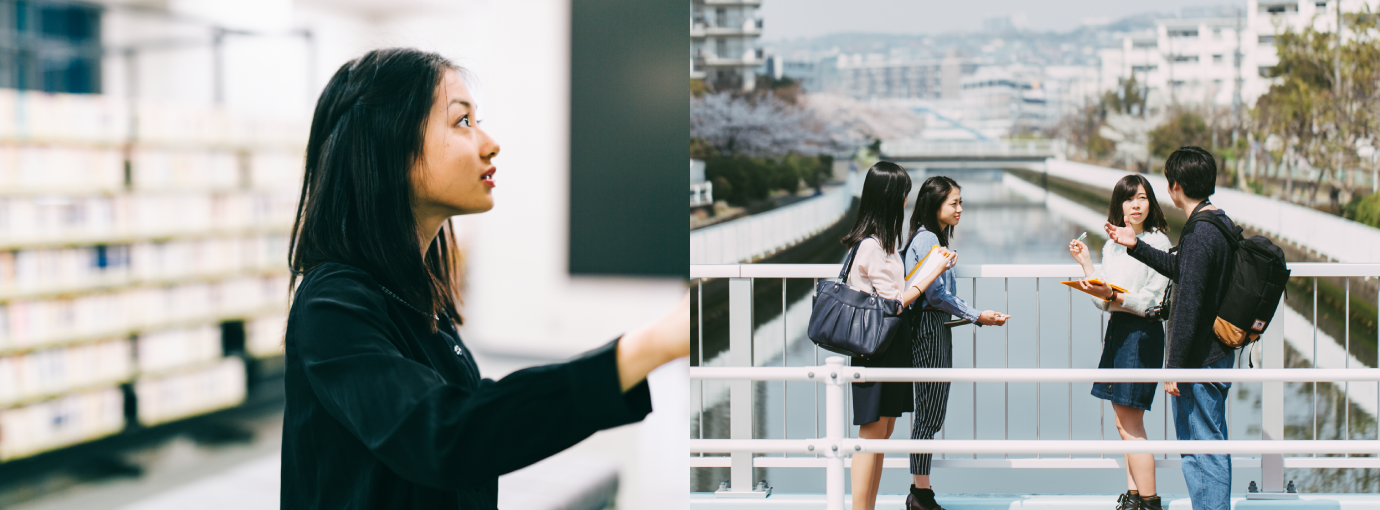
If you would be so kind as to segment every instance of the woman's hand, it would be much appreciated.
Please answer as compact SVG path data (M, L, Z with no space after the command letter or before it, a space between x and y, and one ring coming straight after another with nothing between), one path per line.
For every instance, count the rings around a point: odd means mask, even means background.
M1176 396L1180 396L1180 392L1177 386L1177 382L1165 382L1165 392L1171 395Z
M626 391L644 380L652 370L671 360L689 356L690 346L690 294L688 290L683 298L670 312L646 327L626 334L619 340L616 353L621 390Z
M904 309L921 296L946 269L954 264L958 253L941 248L939 255L946 259L929 270L928 274L917 275L907 282L908 286L902 291L900 300L901 304L897 312L898 316Z
M1069 244L1069 250L1074 260L1082 266L1091 266L1092 263L1087 245L1081 241L1075 240Z
M989 310L981 312L978 318L978 323L984 325L989 325L1002 326L1010 316Z
M1101 298L1105 300L1111 296L1113 291L1110 287L1102 283L1085 280L1080 280L1078 283L1083 291Z
M957 256L958 256L957 252L951 251L941 247L939 253L943 258L943 262L934 266L928 276L931 282L945 271L956 265Z
M1110 240L1129 248L1133 247L1139 242L1132 227L1118 227L1106 221L1104 228Z

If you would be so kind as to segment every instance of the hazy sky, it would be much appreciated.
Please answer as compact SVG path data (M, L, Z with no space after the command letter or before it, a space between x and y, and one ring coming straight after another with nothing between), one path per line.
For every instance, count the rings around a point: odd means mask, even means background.
M1121 0L767 0L763 0L759 11L764 20L763 39L769 41L822 35L837 32L940 33L981 29L983 18L1005 15L1024 15L1028 29L1062 31L1076 28L1084 18L1105 18L1113 20L1129 15L1153 11L1174 13L1184 6L1218 4L1214 1L1172 0L1137 1ZM1245 8L1246 0L1240 0L1241 8Z

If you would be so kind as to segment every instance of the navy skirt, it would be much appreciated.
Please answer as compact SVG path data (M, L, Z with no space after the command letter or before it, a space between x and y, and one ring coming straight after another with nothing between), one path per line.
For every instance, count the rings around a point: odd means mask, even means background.
M853 416L853 424L858 426L878 421L882 417L898 417L913 410L913 384L906 382L870 382L851 384ZM852 357L849 365L877 368L911 368L912 330L907 317L903 316L902 324L884 352L870 358Z
M1164 359L1165 335L1163 323L1125 312L1113 312L1109 321L1100 362L1098 368L1162 368ZM1110 401L1116 404L1149 411L1157 389L1158 382L1142 383L1094 383L1091 393L1094 397Z

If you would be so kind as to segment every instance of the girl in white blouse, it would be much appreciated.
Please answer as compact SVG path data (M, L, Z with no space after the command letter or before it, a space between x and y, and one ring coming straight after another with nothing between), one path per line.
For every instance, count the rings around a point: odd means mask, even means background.
M1070 243L1070 253L1082 267L1086 277L1099 280L1103 284L1081 283L1083 289L1093 295L1093 303L1100 309L1111 312L1099 368L1163 368L1166 335L1161 321L1145 317L1147 310L1160 304L1169 280L1128 255L1124 246L1111 242L1104 243L1101 269L1094 270L1086 244L1076 240ZM1113 191L1108 221L1114 225L1131 227L1142 241L1160 250L1169 251L1170 242L1165 233L1167 226L1150 184L1142 175L1132 174L1120 179ZM1147 383L1094 383L1091 395L1112 402L1118 430L1123 440L1146 440L1142 418L1144 413L1150 409L1158 383ZM1126 454L1128 491L1119 500L1119 509L1161 509L1160 500L1156 494L1154 461L1152 454ZM1106 284L1124 288L1127 292L1118 292Z
M840 241L856 250L846 284L856 290L901 302L896 314L916 299L954 260L955 254L945 251L946 263L936 264L928 274L915 274L910 281L905 278L900 244L904 233L904 210L911 187L911 180L905 169L895 163L880 161L867 170L855 225ZM896 417L912 410L911 383L873 383L852 384L854 424L859 426L859 437L865 439L886 439L892 434ZM882 454L853 454L852 472L854 510L871 510L874 505L880 481ZM884 351L868 358L852 357L852 366L909 368L911 348L908 335L898 331Z

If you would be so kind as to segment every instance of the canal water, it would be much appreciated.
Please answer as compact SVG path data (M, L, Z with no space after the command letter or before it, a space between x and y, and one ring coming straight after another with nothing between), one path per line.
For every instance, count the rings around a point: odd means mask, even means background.
M1107 316L1094 307L1090 297L1059 284L1057 279L990 279L958 279L959 295L980 310L995 310L1013 315L1005 327L964 326L953 329L954 367L1094 368L1099 361ZM963 186L964 212L952 243L961 264L1070 264L1067 242L1087 230L1095 262L1100 262L1101 232L1088 226L1088 214L1103 215L1105 211L1072 210L1067 200L1047 197L1042 189L1000 170L929 170L927 174L912 173L916 188L928 175L950 175ZM953 383L944 429L938 437L952 439L1118 439L1110 403L1090 396L1088 383ZM1286 383L1286 439L1376 439L1377 386L1373 383L1328 384ZM937 491L949 493L1124 493L1126 473L1117 469L1030 469L935 468L931 479ZM819 364L831 353L817 349L805 336L810 310L810 294L791 292L783 317L780 299L772 307L757 300L753 338L754 366L803 366ZM823 393L811 383L754 382L754 437L768 439L821 437L823 429ZM1376 366L1373 357L1362 361L1349 354L1333 336L1315 332L1302 305L1292 303L1277 315L1275 327L1284 331L1287 367ZM708 381L692 384L690 433L693 438L728 438L728 384ZM1285 475L1307 492L1365 492L1380 489L1376 469L1293 469ZM1261 437L1261 383L1234 383L1228 403L1229 437L1244 439ZM822 493L825 470L813 468L755 468L754 482L764 480L780 493ZM1173 438L1174 428L1161 391L1143 420L1151 439ZM727 468L693 468L692 491L712 491L729 478ZM885 469L881 484L881 493L904 493L911 483L908 469ZM1157 480L1160 493L1187 492L1179 469L1157 469ZM704 366L724 366L726 340L705 338ZM1233 473L1232 492L1245 492L1250 481L1259 479L1259 468L1237 468ZM909 439L910 413L898 419L893 439ZM839 246L836 257L840 262L846 251ZM856 437L858 427L850 427L849 437Z

